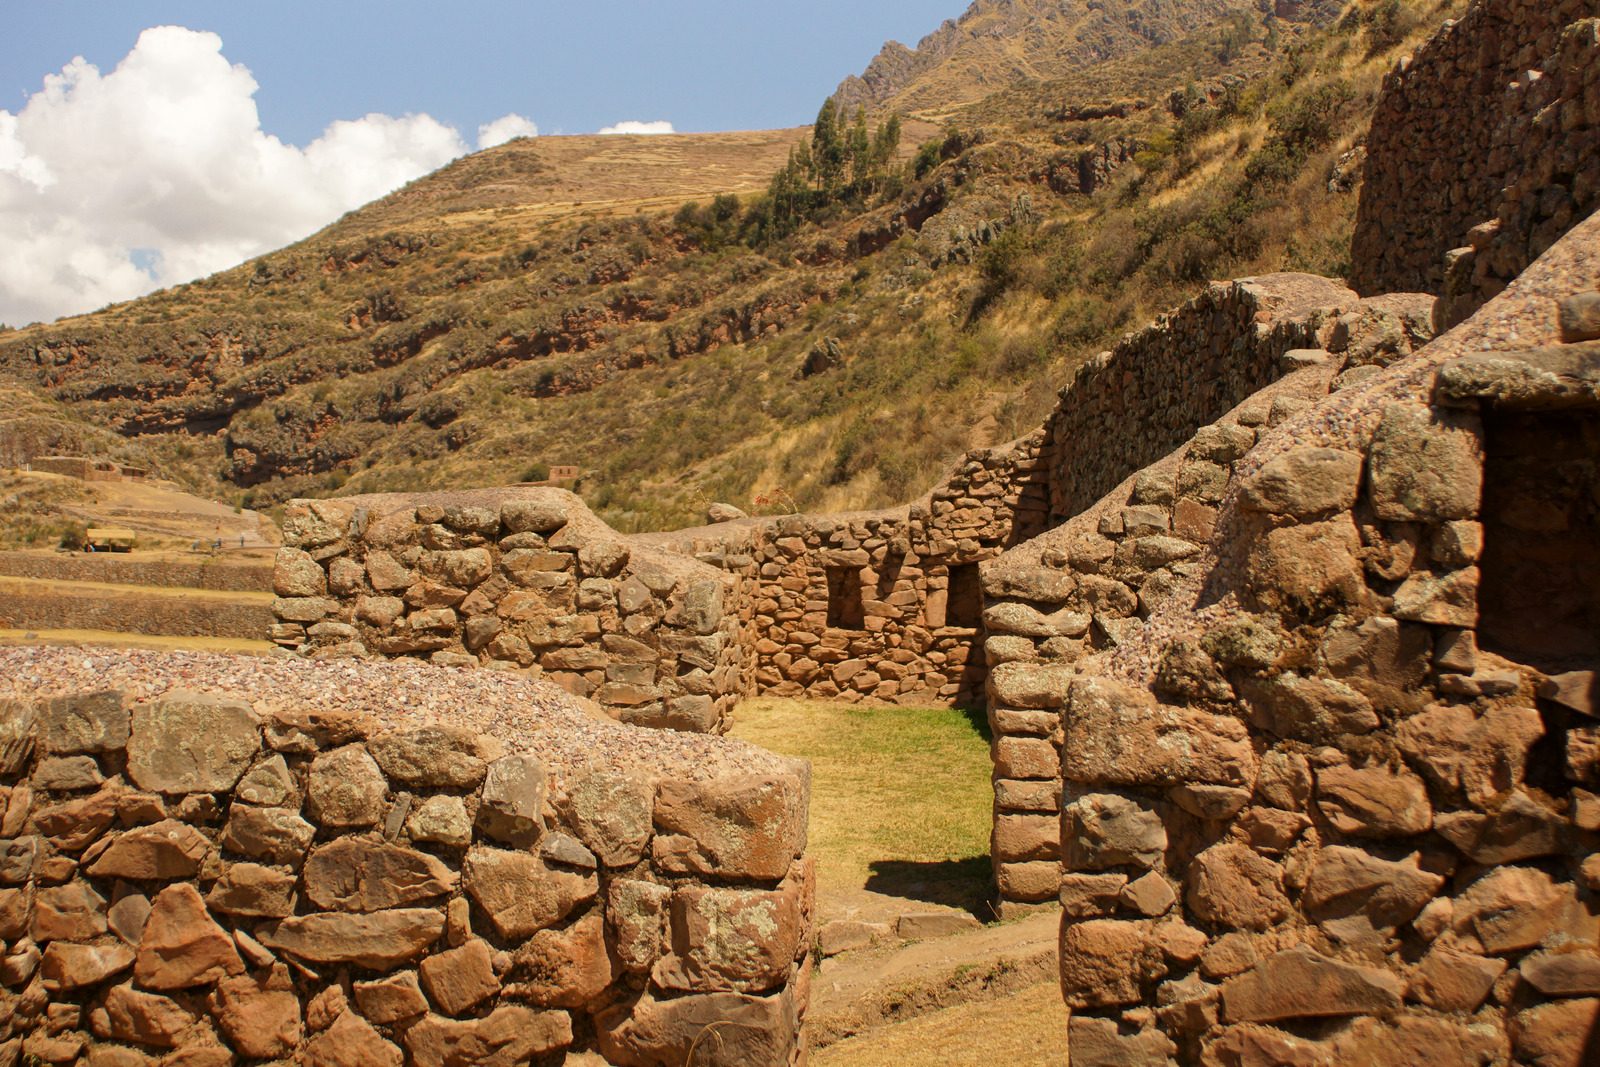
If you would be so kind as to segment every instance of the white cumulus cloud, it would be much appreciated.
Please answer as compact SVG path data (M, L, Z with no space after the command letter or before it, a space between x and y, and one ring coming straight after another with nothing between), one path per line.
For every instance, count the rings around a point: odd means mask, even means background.
M334 123L303 149L263 132L254 98L258 85L248 70L225 59L220 36L173 26L146 29L128 55L108 75L79 57L53 74L16 114L0 109L0 320L15 325L86 311L215 272L308 235L348 211L448 162L469 150L458 131L425 114L394 116L376 114ZM533 123L508 115L480 129L517 136Z
M538 137L538 127L533 121L519 114L511 113L478 127L477 147L482 150L499 146L519 137Z
M671 122L667 121L649 121L627 120L598 130L599 135L659 135L672 134L676 132Z

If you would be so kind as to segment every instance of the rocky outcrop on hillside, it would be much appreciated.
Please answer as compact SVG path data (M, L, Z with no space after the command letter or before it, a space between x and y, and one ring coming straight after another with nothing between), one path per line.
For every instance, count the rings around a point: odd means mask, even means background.
M1256 5L1225 0L1187 0L1180 4L1143 0L1124 5L1083 4L1077 0L976 0L961 17L947 21L912 48L890 40L861 75L846 78L835 91L834 100L846 110L891 108L908 113L930 108L944 109L975 100L1026 79L1046 79L1144 47L1174 40L1233 11L1254 11Z

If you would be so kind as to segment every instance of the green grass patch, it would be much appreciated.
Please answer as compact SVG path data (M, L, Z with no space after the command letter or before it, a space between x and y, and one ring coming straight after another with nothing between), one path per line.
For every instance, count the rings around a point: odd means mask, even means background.
M764 698L741 703L731 735L779 753L809 759L813 770L809 851L818 864L820 895L861 890L963 908L988 917L984 903L990 895L991 762L986 728L979 714L948 708L876 708L830 702Z

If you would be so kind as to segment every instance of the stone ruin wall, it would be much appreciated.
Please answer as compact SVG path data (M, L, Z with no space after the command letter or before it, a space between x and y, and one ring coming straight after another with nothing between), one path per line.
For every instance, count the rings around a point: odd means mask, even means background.
M1122 480L1183 444L1193 433L1277 378L1282 371L1280 359L1289 350L1317 347L1314 337L1330 309L1353 304L1356 296L1337 282L1305 274L1277 274L1210 285L1199 295L1082 366L1061 393L1061 402L1047 424L1053 444L1047 459L1050 496L1049 526L1066 521L1094 504Z
M0 1064L86 1062L127 1067L220 1067L237 1062L291 1061L314 1067L437 1067L465 1063L559 1063L568 1048L596 1050L617 1065L695 1064L785 1067L798 1061L809 985L813 878L804 850L809 784L805 766L728 742L698 737L691 757L656 763L628 735L670 736L598 720L612 758L587 760L557 721L538 734L504 738L482 727L396 722L342 709L287 708L269 683L256 699L237 691L63 691L52 672L18 687L19 660L0 708ZM430 668L292 665L345 698L357 684L356 706L394 704L393 688L426 684ZM227 673L227 658L191 656L177 665L185 681ZM517 707L567 698L551 688L518 681Z
M997 666L991 688L1036 728L1059 730L1061 963L1072 1063L1167 1064L1512 1063L1580 1067L1600 1054L1600 598L1593 581L1595 492L1600 483L1600 347L1600 316L1570 313L1596 304L1598 220L1591 220L1464 328L1268 431L1233 462L1210 543L1143 624L1070 662ZM985 588L1026 576L1035 589L1085 580L1073 561L1121 561L1126 539L1108 555L1084 530L1062 530L1018 551L1038 573L994 567ZM1184 458L1135 481L1127 509L1101 508L1113 535L1164 496L1182 503ZM1131 556L1171 547L1169 536L1155 529L1133 541ZM1529 349L1556 334L1558 299L1571 344ZM1052 754L1036 743L1027 758L1042 769Z
M889 703L961 704L981 700L986 666L973 651L980 637L977 565L1043 529L1047 504L1041 455L1048 439L1042 430L1009 445L968 453L924 501L894 510L848 515L791 515L638 538L735 573L746 583L754 609L752 632L756 692L788 697L808 696Z
M1404 61L1386 79L1367 140L1368 155L1352 252L1353 286L1364 293L1422 289L1441 294L1441 326L1460 323L1600 204L1600 6L1593 0L1483 0Z
M750 606L742 584L729 574L676 555L636 545L599 522L575 495L555 489L509 489L292 502L285 511L285 545L276 562L273 641L318 657L419 657L444 666L530 671L602 706L626 723L705 733L723 733L729 709L750 686Z

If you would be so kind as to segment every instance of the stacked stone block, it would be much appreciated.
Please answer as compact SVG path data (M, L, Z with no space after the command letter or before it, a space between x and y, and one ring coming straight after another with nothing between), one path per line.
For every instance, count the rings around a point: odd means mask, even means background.
M1062 401L1048 423L1052 446L1047 456L1050 503L1049 526L1064 522L1093 505L1125 478L1182 445L1192 434L1274 380L1283 372L1282 358L1288 351L1320 347L1316 336L1334 316L1356 304L1356 295L1335 281L1303 274L1277 274L1210 285L1198 296L1083 365L1060 394Z
M1418 289L1441 293L1441 326L1455 325L1497 292L1600 203L1594 161L1600 153L1600 12L1591 0L1482 0L1400 64L1386 79L1367 140L1368 158L1352 252L1352 284L1363 293Z
M795 1063L808 984L812 874L804 850L808 784L804 766L772 757L697 760L695 766L585 762L559 745L439 723L397 726L351 711L283 710L271 692L253 701L196 688L140 698L116 690L6 699L0 710L0 1062L194 1066L289 1061L315 1066L545 1063L573 1047L596 1049L615 1065ZM354 683L374 705L389 698L384 670L302 666L348 697ZM225 679L229 661L213 656L200 665ZM522 700L552 698L530 685Z
M741 629L742 585L731 576L674 555L636 547L595 519L575 496L562 490L534 489L292 502L285 511L285 548L277 559L274 641L319 656L425 657L438 665L524 671L547 678L630 723L698 732L722 732L731 706L747 688L746 637Z
M1505 634L1538 627L1567 605L1480 596L1492 583L1485 522L1541 530L1528 542L1567 545L1586 537L1593 457L1564 461L1559 478L1529 463L1497 469L1485 429L1509 411L1600 421L1592 346L1569 346L1483 354L1488 328L1348 398L1334 397L1280 426L1233 465L1202 571L1126 645L1085 658L1046 688L1061 708L1062 991L1074 1013L1068 1030L1072 1063L1388 1063L1578 1064L1591 1062L1600 1035L1600 817L1595 816L1598 661L1589 653L1540 666L1498 654ZM1486 468L1522 472L1514 487L1484 481ZM1569 244L1574 255L1592 248L1594 226ZM1580 582L1581 560L1548 559ZM1507 508L1504 493L1540 506Z

